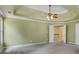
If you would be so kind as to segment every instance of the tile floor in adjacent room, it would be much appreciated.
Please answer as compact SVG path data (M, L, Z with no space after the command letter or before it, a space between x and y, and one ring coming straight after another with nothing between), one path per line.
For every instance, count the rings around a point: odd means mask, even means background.
M32 45L20 47L12 48L11 47L6 49L4 49L2 53L4 54L8 53L6 54L78 54L79 52L79 46L78 45L66 44L62 44L64 43L60 44L51 43L49 44L42 44Z

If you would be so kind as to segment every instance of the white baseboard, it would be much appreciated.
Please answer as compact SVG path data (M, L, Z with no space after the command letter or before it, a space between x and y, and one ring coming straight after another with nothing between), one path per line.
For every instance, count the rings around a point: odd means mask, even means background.
M68 42L67 44L69 44L76 45L76 44L72 42Z

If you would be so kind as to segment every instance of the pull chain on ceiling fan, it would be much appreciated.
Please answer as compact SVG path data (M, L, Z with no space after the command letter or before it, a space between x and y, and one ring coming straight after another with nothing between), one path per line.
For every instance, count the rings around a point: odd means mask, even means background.
M47 15L48 20L53 20L54 18L58 18L58 15L53 13L51 13L51 5L49 5L49 10L48 17Z

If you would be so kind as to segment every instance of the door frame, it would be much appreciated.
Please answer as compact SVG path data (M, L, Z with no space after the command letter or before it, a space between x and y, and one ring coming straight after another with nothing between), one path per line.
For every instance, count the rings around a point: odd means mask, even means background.
M78 33L79 29L78 31L79 28L76 26L79 26L79 23L76 23L75 26L75 37L76 41L75 39L75 44L79 45L79 31Z
M0 31L1 33L0 32L1 35L1 39L0 37L1 40L0 45L1 43L1 47L3 47L4 41L4 21L2 16L0 16L0 20L1 24L0 23L1 27Z
M54 26L64 26L64 43L67 43L66 40L67 42L66 37L66 24L62 24L64 25L49 25L49 43L54 43Z

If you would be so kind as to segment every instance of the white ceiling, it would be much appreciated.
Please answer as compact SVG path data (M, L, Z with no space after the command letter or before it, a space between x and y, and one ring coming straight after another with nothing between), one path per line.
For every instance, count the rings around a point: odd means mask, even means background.
M41 19L41 20L46 20L47 19L46 17L48 12L49 12L49 6L48 5L22 5L23 8L20 7L20 9L18 9L16 13L19 15L19 14L23 14L23 17L25 15L26 17L33 18L33 19ZM56 20L61 19L59 21L63 20L62 21L65 21L65 20L71 20L71 19L74 19L79 17L79 6L78 5L52 5L52 7L51 10L53 13L57 13L58 14L58 18ZM24 8L26 9L24 10ZM19 12L18 10L20 10ZM35 11L37 12L35 13ZM42 11L41 13L40 11ZM27 8L27 7L29 7ZM43 13L43 12L45 12ZM31 15L29 16L29 15ZM20 9L21 9L21 10ZM36 10L37 10L37 11ZM26 12L27 11L27 12ZM38 15L39 14L39 15ZM64 20L63 19L64 19Z
M67 9L60 6L59 6L53 5L55 6L51 6L51 11L54 13L60 14L67 13L69 11ZM47 5L28 5L27 7L41 11L48 13L49 11L49 6ZM26 6L27 5L23 6L26 7Z

